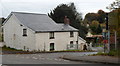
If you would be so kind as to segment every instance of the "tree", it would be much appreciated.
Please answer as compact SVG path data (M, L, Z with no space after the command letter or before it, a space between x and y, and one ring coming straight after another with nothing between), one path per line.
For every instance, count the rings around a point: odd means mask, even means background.
M102 10L98 10L98 15L99 13L98 19L99 23L104 23L105 21L106 13Z
M102 29L98 21L92 21L92 25L91 23L90 28L91 29L93 34L98 34L102 33Z
M87 34L87 29L83 26L81 25L82 17L81 13L78 13L74 4L75 3L71 3L69 4L62 4L58 5L55 9L54 7L54 10L49 13L48 12L48 16L52 18L56 23L64 23L64 17L67 16L70 20L70 25L75 28L79 30L79 34L81 37L85 37L86 32Z
M108 25L109 23L109 29L112 36L113 36L115 32L117 35L116 34L117 38L116 36L117 42L117 44L115 42L115 46L116 44L118 48L120 47L120 43L119 45L120 41L120 0L117 0L115 1L107 7L106 8L110 10L110 12L108 16L108 21L109 19L108 23L109 21ZM118 54L120 55L119 52ZM119 51L120 49L118 49Z
M102 29L100 25L101 24L99 24L96 30L96 34L98 34L102 33Z
M91 24L92 21L96 20L97 22L99 15L100 14L94 13L89 13L85 15L85 19L89 22L86 23Z
M116 0L108 6L106 8L110 10L110 11L113 10L120 8L120 0Z
M120 37L120 8L118 9L116 9L110 12L109 15L109 28L111 32L117 31L118 37Z

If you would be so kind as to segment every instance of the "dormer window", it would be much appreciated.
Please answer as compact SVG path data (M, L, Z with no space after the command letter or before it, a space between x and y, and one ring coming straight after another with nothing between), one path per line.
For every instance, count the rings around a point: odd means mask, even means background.
M23 29L23 36L27 36L27 29Z
M74 37L74 34L72 30L70 33L70 37Z

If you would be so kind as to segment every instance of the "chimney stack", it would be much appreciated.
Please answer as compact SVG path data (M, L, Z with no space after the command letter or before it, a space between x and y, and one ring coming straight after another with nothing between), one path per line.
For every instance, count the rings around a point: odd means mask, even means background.
M69 25L70 23L69 17L68 19L66 15L64 18L64 23L65 25Z

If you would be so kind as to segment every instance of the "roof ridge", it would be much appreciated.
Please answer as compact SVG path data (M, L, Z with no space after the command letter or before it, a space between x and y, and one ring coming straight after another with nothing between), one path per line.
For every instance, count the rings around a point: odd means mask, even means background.
M40 15L48 15L46 14L42 14L36 13L24 12L10 12L13 13L24 14L29 14Z

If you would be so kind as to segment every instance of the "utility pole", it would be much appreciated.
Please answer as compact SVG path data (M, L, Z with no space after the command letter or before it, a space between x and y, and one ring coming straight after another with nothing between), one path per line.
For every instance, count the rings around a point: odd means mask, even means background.
M109 21L108 17L109 13L106 13L106 29L108 32L107 33L107 37L106 37L108 41L107 50L109 51L107 51L109 54L110 50L110 34L108 22Z
M110 31L108 29L108 54L110 51Z
M115 50L117 50L117 32L115 30Z

